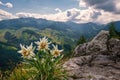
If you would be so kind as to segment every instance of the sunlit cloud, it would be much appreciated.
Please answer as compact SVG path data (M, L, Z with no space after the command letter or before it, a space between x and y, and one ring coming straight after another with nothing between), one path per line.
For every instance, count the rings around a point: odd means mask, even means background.
M13 6L13 4L9 2L5 3L4 3L0 1L0 5L10 8L14 7Z
M42 15L44 14L29 13L22 12L18 13L16 13L16 16L21 17L30 17L39 18L43 18L48 20L59 21L64 21L62 22L70 21L78 23L84 23L91 22L104 23L108 23L108 22L120 20L120 15L118 14L115 15L115 14L108 12L106 12L102 10L98 10L91 8L90 8L83 10L78 9L74 8L73 9L69 9L65 11L63 11L53 14L46 14Z
M1 9L0 10L0 20L9 19L17 18L17 16L15 16L12 14L8 12Z
M62 12L62 10L58 8L56 8L55 11L60 12Z
M3 17L4 16L0 16L1 21L2 19L11 18L9 19L14 18L19 18L24 17L22 18L30 17L37 18L41 18L49 20L58 21L66 22L67 21L71 21L77 23L85 23L89 22L102 23L102 24L104 23L108 23L112 21L115 21L120 20L120 13L119 15L120 9L120 3L116 2L120 0L96 0L98 1L91 0L87 1L89 0L76 0L79 1L80 4L78 6L81 8L74 8L63 10L59 8L57 8L53 9L53 12L55 13L48 13L44 14L31 12L32 13L23 11L15 13L15 15L12 14L6 11L5 12L9 13L10 18L9 16L8 18L8 14ZM111 8L112 9L108 9L108 6ZM0 5L2 5L2 2L0 2ZM84 7L84 9L80 9L83 7ZM105 5L106 4L108 4L109 2L109 5ZM4 15L3 12L2 15Z

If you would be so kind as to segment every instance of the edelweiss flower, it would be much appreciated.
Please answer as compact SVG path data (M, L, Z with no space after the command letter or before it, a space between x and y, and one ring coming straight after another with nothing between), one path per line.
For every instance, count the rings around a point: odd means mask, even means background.
M40 41L35 42L38 46L38 50L49 50L49 44L52 42L48 42L48 38L44 37L41 39L40 37Z
M51 54L55 57L60 56L60 55L63 50L58 50L58 45L53 45L53 51L52 49Z
M32 51L34 51L32 43L30 44L32 45L25 47L25 46L20 44L21 50L17 52L20 53L21 53L24 58L28 58L29 59L34 56L35 56L34 52Z

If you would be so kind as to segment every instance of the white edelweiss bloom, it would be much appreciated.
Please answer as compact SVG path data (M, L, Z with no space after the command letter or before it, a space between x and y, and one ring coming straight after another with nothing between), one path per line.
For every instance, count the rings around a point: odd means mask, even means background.
M20 44L21 50L17 52L20 53L21 53L22 57L30 59L31 57L35 56L34 52L32 51L34 51L33 46L32 42L31 45L26 47L24 45Z
M27 51L31 54L28 55L33 57L34 56L35 56L33 45L31 42L30 46L27 47Z
M27 52L27 50L24 45L20 44L20 46L21 50L17 52L20 53L24 56L28 55Z
M60 55L62 51L63 53L63 50L59 50L58 47L58 45L53 45L53 51L52 49L51 54L55 57L61 56Z
M48 38L44 37L42 38L40 38L40 40L36 42L35 42L38 46L38 48L36 49L41 50L49 50L49 44L52 43L48 41Z

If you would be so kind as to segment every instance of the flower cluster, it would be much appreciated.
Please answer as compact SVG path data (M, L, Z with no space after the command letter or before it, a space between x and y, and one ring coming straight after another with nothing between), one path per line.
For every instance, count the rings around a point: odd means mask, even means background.
M34 50L35 48L34 49L32 42L31 45L27 46L25 46L21 44L20 43L21 50L17 52L20 53L21 53L22 57L30 59L31 58L35 56ZM39 51L43 50L43 51L47 50L51 50L48 48L51 46L48 46L52 43L48 41L48 38L44 37L42 38L40 38L40 40L34 43L37 44L37 50ZM54 57L56 57L60 56L60 55L63 50L59 50L58 47L58 45L56 45L52 44L53 48L50 52Z
M29 46L25 46L21 44L20 43L21 50L17 52L21 54L23 58L23 63L22 61L23 67L23 69L26 70L27 75L28 74L26 78L23 80L30 80L28 79L32 80L30 79L35 80L63 80L63 77L66 78L66 75L62 67L61 63L61 59L63 59L63 55L62 57L61 52L64 50L59 50L58 47L58 45L56 45L52 44L53 49L50 48L50 46L51 42L47 39L49 38L43 37L44 38L40 38L40 40L35 42L35 43L37 46L36 53L34 53L35 47L34 48L32 42ZM18 80L22 80L24 79L20 79Z

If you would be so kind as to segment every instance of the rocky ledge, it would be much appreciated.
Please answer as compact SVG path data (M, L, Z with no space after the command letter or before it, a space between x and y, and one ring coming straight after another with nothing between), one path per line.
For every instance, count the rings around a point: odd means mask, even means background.
M72 80L120 80L120 41L119 39L115 39L113 38L109 39L109 32L107 31L101 31L97 36L93 38L93 40L87 43L81 44L78 46L76 48L74 52L75 53L75 57L70 59L64 63L63 67L66 69L68 74L69 74L69 78L67 79Z

